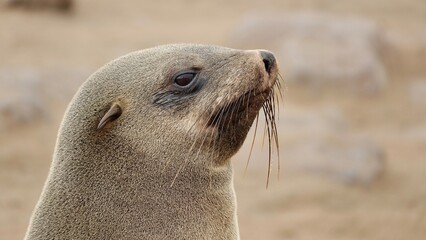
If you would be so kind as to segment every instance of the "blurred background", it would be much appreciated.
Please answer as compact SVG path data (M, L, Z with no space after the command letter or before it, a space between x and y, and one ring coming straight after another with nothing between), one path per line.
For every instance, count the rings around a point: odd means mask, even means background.
M274 52L279 61L286 88L281 106L279 125L281 163L280 180L277 179L277 162L274 157L270 187L266 188L268 149L262 149L262 122L257 136L254 150L246 175L244 170L253 133L249 134L246 144L234 160L241 239L411 239L426 239L426 0L310 0L216 1L198 0L153 1L139 0L116 1L110 0L0 0L0 239L23 239L31 212L40 194L49 169L58 128L66 106L79 86L90 74L110 60L132 51L167 43L184 42L214 44L246 49L268 49Z

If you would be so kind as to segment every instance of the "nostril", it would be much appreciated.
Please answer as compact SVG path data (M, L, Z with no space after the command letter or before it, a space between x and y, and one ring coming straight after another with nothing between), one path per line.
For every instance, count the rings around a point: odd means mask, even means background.
M260 51L260 54L262 58L265 68L266 71L270 74L272 69L275 64L276 61L274 55L270 52L264 51Z
M263 59L263 61L265 68L268 73L270 73L272 63L271 65L271 63L269 59Z

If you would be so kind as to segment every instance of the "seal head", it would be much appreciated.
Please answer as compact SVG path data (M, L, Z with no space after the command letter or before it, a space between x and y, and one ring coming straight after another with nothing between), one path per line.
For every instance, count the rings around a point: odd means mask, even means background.
M257 50L245 51L213 46L186 44L160 46L132 53L111 62L93 74L81 87L69 105L60 128L51 169L43 192L32 218L26 239L239 239L230 157L239 150L261 106L272 121L273 88L277 85L277 65L272 53Z

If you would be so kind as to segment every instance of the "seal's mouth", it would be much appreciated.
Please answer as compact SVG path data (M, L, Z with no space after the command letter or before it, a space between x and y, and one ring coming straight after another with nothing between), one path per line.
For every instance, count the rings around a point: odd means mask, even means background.
M261 91L257 89L251 89L238 97L235 100L220 106L211 113L207 123L207 127L213 127L222 132L244 120L248 120L251 116L256 116L262 106L271 96L272 89L269 89Z
M283 100L281 83L280 82L281 76L278 72L276 75L269 78L270 83L268 87L258 86L232 99L222 99L220 103L207 109L199 116L191 127L196 126L205 134L198 135L200 131L195 132L197 133L195 141L192 145L191 150L195 146L195 142L200 142L199 150L205 145L211 146L223 157L224 154L234 154L242 145L254 121L255 123L255 129L247 163L248 164L256 137L261 109L263 110L265 127L264 128L263 139L268 141L268 150L269 154L268 163L267 187L269 183L269 178L271 171L271 159L273 147L279 160L279 151L278 134L276 122L279 112L279 102ZM278 160L278 169L280 168Z

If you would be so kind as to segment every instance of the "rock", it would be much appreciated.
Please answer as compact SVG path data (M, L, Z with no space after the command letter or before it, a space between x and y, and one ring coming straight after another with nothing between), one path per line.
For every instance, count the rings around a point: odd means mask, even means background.
M93 70L84 68L67 68L55 67L54 70L45 71L26 68L8 68L0 69L0 86L2 87L0 97L0 129L2 129L40 122L50 119L50 114L51 108L57 107L64 108L71 100L78 88L88 77Z
M303 141L294 142L292 145L286 147L287 162L291 161L289 164L294 168L326 176L347 184L356 184L365 186L369 185L382 176L385 170L385 156L384 152L379 146L364 138L355 137L348 135L317 138L309 138Z
M12 101L4 102L0 102L0 129L5 128L14 127L20 125L34 123L45 117L46 113L41 103L30 98L26 98L24 99L17 99Z
M420 78L414 80L410 83L408 91L409 93L409 97L412 104L417 107L424 109L426 109L426 78Z
M0 70L0 85L2 86L0 98L0 129L4 129L19 126L26 124L34 123L47 118L48 114L41 92L40 85L40 76L38 72L28 69L20 69L18 70Z
M22 7L30 9L53 9L61 11L70 11L73 7L74 5L72 0L8 0L6 4L10 7Z
M330 179L334 179L345 184L352 184L365 186L369 185L379 178L385 172L385 156L384 151L381 147L374 143L367 137L360 137L349 134L346 121L343 114L338 107L334 106L312 109L293 106L287 106L280 119L279 124L281 143L282 165L291 169L325 176Z
M426 31L425 31L421 33L420 36L420 41L423 49L426 50Z
M357 136L348 132L347 124L343 114L340 109L334 106L313 109L287 105L280 117L279 123L281 167L286 171L301 172L317 175L330 179L338 183L365 186L371 185L385 173L386 157L383 148L372 141L366 136ZM263 165L269 160L265 156L265 152L255 147L250 164ZM262 146L262 125L260 123L257 141L254 146ZM273 166L277 165L276 160L276 156L272 156ZM248 137L253 136L252 132Z
M308 135L323 136L327 136L331 134L339 134L346 131L347 125L342 112L335 106L328 106L313 110L313 109L297 107L288 105L285 108L282 115L279 120L279 129L283 134L283 138L290 138Z
M238 25L233 36L233 43L239 47L246 48L268 48L275 52L285 79L291 82L308 85L317 89L334 87L347 89L352 92L364 94L373 94L381 92L385 88L387 80L386 72L381 59L381 54L386 47L386 36L375 23L366 19L354 18L344 18L321 13L305 12L306 13L256 15L248 16Z
M415 126L410 126L401 133L401 135L404 139L405 143L406 142L410 141L416 144L421 143L426 143L426 125L413 125Z
M52 101L58 102L62 104L68 104L79 88L82 84L90 75L94 70L89 68L70 68L56 67L55 70L49 71L43 73L43 90L46 94L48 98Z

